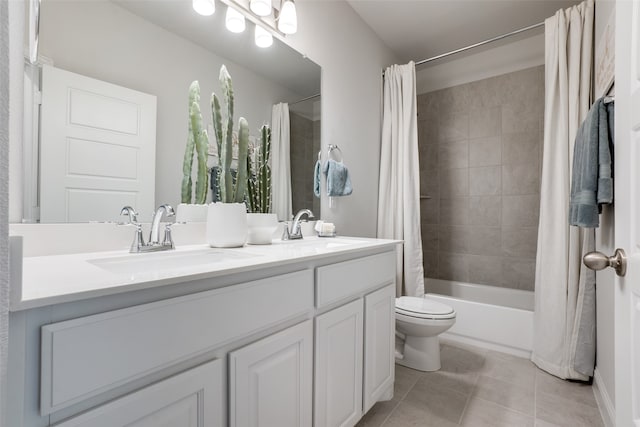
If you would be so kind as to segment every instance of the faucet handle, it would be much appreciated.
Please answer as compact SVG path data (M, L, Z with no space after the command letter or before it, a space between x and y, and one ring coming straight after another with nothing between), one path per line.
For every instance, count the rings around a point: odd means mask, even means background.
M170 246L172 249L176 247L175 246L172 237L171 229L172 223L167 223L169 224L165 224L165 229L164 238L162 244L164 246Z
M126 224L138 225L137 219L138 215L138 213L130 206L127 206L123 207L120 213L120 215L128 215L128 223Z
M287 221L284 221L284 230L282 235L281 240L290 240L290 238L289 225Z

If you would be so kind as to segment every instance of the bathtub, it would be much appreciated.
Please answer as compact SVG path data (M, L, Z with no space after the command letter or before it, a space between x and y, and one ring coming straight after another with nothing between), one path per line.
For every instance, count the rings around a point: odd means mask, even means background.
M435 279L425 278L425 287L428 291L427 296L432 299L451 306L456 312L456 323L451 329L441 335L442 340L470 344L485 348L504 352L527 358L531 355L533 336L533 325L534 293L529 291Z

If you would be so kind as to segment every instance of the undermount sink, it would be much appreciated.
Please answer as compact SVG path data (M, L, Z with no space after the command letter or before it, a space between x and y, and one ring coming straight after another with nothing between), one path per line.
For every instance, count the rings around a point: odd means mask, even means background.
M144 254L132 254L123 256L95 259L86 261L98 267L113 273L132 274L146 272L159 272L209 266L225 262L250 258L257 256L256 254L234 252L227 250L203 249L197 250L163 252Z

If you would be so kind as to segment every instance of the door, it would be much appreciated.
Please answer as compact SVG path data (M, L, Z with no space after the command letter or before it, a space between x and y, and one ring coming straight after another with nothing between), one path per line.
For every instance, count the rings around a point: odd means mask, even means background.
M362 412L363 338L363 301L360 299L316 317L315 374L314 427L340 427L353 426L361 418Z
M229 354L230 401L230 427L269 427L273 426L284 427L303 427L311 425L312 414L313 322L309 320L233 352Z
M616 426L621 427L640 426L640 1L616 1L616 39L615 172L615 234L616 246L625 250L628 257L628 263L626 277L616 277L615 296L615 393Z
M395 283L384 288L365 296L364 357L364 414L377 402L383 399L385 395L393 385L395 369L395 360L394 356L395 348Z
M122 207L126 205L132 206L143 215L151 215L154 209L155 181L156 97L49 66L42 66L42 91L40 155L40 222L57 222L117 221Z
M222 373L222 361L218 359L179 374L75 417L56 425L58 427L212 427L224 427L224 411L223 404L226 385Z

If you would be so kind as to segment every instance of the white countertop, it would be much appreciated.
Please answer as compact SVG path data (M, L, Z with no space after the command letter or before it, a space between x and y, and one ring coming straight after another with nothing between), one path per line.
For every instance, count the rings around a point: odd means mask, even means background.
M391 240L343 237L331 238L311 237L295 241L274 240L272 245L257 246L247 245L241 248L225 249L211 248L207 245L192 245L182 246L172 251L141 254L131 254L126 250L46 256L25 257L22 261L22 279L12 284L11 312L26 309L173 284L187 281L211 278L237 273L252 271L262 268L280 266L308 260L317 260L342 254L346 255L363 250L396 246L400 242Z

